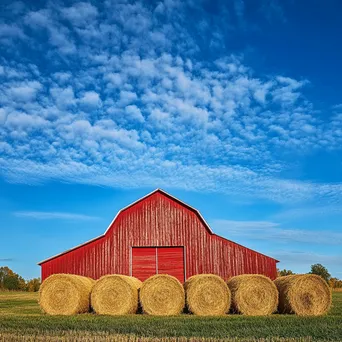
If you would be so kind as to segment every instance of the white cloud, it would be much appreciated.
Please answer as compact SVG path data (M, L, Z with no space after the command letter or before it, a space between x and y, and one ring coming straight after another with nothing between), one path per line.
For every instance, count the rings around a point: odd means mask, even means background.
M49 121L46 120L38 116L34 116L19 112L12 112L7 116L6 125L6 126L10 127L27 128L31 127L32 128L36 127L37 128L42 128L40 127L49 125Z
M10 24L0 23L0 39L4 39L15 38L25 39L25 35L21 28L14 24Z
M25 15L24 19L24 23L28 26L35 30L41 30L42 27L48 32L49 38L48 42L54 47L56 47L60 53L67 55L72 54L76 52L76 47L73 41L70 37L70 33L69 29L64 26L60 25L55 17L55 10L45 9L33 12L33 10Z
M314 206L298 208L287 209L280 212L272 216L273 219L284 221L289 221L296 220L302 218L306 218L310 217L313 218L329 216L330 217L334 215L342 215L342 210L341 206L335 205L330 205L328 206Z
M1 142L0 140L0 153L4 153L11 154L13 151L12 147L7 143L5 142Z
M65 84L67 82L72 78L72 74L68 72L57 72L53 74L52 77L57 80L57 82L61 84Z
M266 98L267 93L265 89L257 89L254 93L253 95L256 100L263 104L264 102L265 104Z
M31 211L17 211L12 214L18 217L30 218L40 220L95 220L99 219L98 217L87 215L74 213L62 212L51 212Z
M42 88L42 86L39 82L35 81L30 81L32 82L23 83L16 85L12 86L9 91L10 95L14 101L21 101L26 102L34 100L38 91Z
M113 85L117 87L121 86L123 81L122 80L122 75L121 77L120 73L111 73L107 75L105 75L105 79L109 81Z
M333 255L321 254L312 252L294 251L277 251L273 254L275 258L281 261L282 266L288 265L286 268L302 266L300 265L306 265L307 273L310 269L310 265L318 263L325 265L334 265L339 266L342 262L342 255Z
M298 81L292 78L288 77L281 76L277 76L276 79L278 82L289 86L292 89L297 89L302 87L306 84L309 82L306 80L302 81Z
M83 2L79 2L68 8L63 8L61 9L62 15L70 21L73 25L78 26L83 26L89 24L97 17L98 13L97 8L90 4L91 3Z
M66 88L51 88L50 91L52 98L55 100L57 107L63 109L76 104L76 101L73 90L70 86Z
M18 101L29 101L35 98L36 92L37 92L36 89L32 88L28 86L17 86L19 87L15 87L11 88L12 97Z
M120 98L117 104L119 106L125 106L134 102L137 100L137 96L135 92L127 91L121 91L120 94Z
M97 107L101 106L101 100L99 94L93 91L86 91L83 96L80 100L80 103L87 107L91 109L97 108Z
M125 111L129 118L130 118L139 122L144 122L145 120L140 110L137 106L133 105L130 105L125 108Z
M0 124L1 124L5 123L7 116L7 115L6 111L2 108L0 108Z
M338 233L334 231L324 230L314 231L310 230L282 228L280 224L278 223L266 221L243 221L221 220L214 220L212 226L212 227L230 237L234 237L273 241L279 243L297 242L310 244L327 245L338 245L342 244L342 233Z
M29 12L24 18L24 20L25 24L33 28L46 27L50 26L51 24L50 11L48 10L44 10L44 9L39 11L33 12Z
M166 112L161 111L161 110L157 108L152 110L150 115L149 116L149 120L151 120L153 124L154 125L159 128L171 128L172 126L172 124L170 120L170 115Z
M73 41L73 40L68 37L69 34L68 29L63 28L61 29L56 28L50 25L49 29L50 37L49 42L50 42L52 46L56 47L61 53L66 55L73 54L77 51L76 47Z
M337 110L341 110L342 108L342 102L341 104L337 104L332 107L333 109Z
M205 18L197 26L187 20L188 3L179 1L163 1L153 6L139 1L129 5L118 2L105 1L101 6L94 3L79 2L69 6L49 3L36 7L34 11L20 11L11 26L15 30L6 39L14 43L19 36L23 37L20 48L35 51L25 55L27 59L17 62L19 58L1 59L0 108L0 139L10 146L3 149L0 164L1 174L10 181L27 182L55 179L73 182L130 187L166 185L172 187L202 191L211 191L242 195L248 199L260 198L278 202L294 203L323 201L325 205L340 203L341 184L321 183L282 178L295 164L288 160L301 160L315 152L340 151L342 144L342 116L335 107L332 116L323 120L306 94L307 80L300 80L281 75L267 75L246 65L241 57L231 55L222 44L223 33L220 19L213 33ZM219 58L215 61L204 61L200 58L202 49ZM193 4L192 11L202 15L201 7ZM231 30L230 25L223 19L224 29ZM206 38L198 41L198 35Z

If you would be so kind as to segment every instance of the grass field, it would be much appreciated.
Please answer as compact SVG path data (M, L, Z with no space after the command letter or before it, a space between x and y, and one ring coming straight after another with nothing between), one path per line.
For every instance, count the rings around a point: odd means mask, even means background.
M333 306L328 315L320 317L299 317L292 315L273 315L269 317L245 317L237 315L228 315L224 317L198 317L190 315L184 315L173 317L153 317L145 315L135 315L114 317L86 314L68 317L58 316L49 316L41 314L37 301L37 293L0 292L0 341L116 341L120 342L127 341L133 342L186 341L228 341L256 341L260 342L265 341L283 342L298 341L306 342L313 341L342 341L342 292L333 293Z

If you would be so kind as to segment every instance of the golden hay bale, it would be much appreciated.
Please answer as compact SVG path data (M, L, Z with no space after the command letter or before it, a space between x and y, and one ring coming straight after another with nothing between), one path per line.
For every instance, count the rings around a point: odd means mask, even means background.
M52 315L70 315L88 312L90 308L90 296L91 290L95 282L93 279L81 276L69 274L53 274L46 279L42 284L39 291L39 303L42 310L46 313Z
M227 285L221 277L211 274L200 274L190 277L184 284L186 295L186 303L189 310L196 315L223 315L229 311L231 299L231 294Z
M278 289L279 293L279 304L278 311L281 313L293 313L304 316L309 315L315 315L313 316L321 315L327 312L331 305L332 298L331 292L326 282L318 275L305 274L303 275L290 275L277 278L274 282Z
M93 287L91 295L91 305L94 311L99 314L110 315L116 315L135 314L138 308L138 291L141 286L142 282L136 278L123 275L113 274L115 275L107 275L100 278Z
M176 315L181 313L185 304L185 295L183 286L175 277L165 274L158 274L151 277L144 281L140 290L140 301L144 312L151 315L158 315L163 316Z
M267 277L257 274L246 274L232 277L228 281L228 286L232 295L232 307L233 311L241 314L253 316L269 315L277 310L278 302L278 292L276 287L272 281Z

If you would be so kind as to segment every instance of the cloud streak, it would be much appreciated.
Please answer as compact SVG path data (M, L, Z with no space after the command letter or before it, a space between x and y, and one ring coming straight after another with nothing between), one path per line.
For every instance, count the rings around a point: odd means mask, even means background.
M314 217L341 216L342 214L342 210L341 206L333 205L328 206L314 206L310 207L296 208L288 209L274 215L272 215L272 219L280 221L289 221L304 218Z
M292 242L303 243L313 245L313 244L320 245L342 245L342 233L327 230L311 231L313 230L292 229L284 228L278 223L267 221L243 221L221 220L214 220L212 226L216 228L215 230L219 231L227 236L234 238L238 237L259 240L267 240L279 243L287 243Z
M18 212L13 212L13 215L19 217L24 218L28 218L40 220L83 220L87 221L91 220L95 220L99 219L98 217L81 214L62 212L52 212L30 211L16 211Z
M12 258L0 258L0 262L11 262L15 260Z
M309 266L313 264L320 263L324 265L328 264L336 266L342 264L342 255L330 255L314 253L297 251L277 251L279 252L274 252L274 256L281 261L282 265L290 264L297 265L308 265L308 273L310 269ZM338 273L340 272L335 272Z

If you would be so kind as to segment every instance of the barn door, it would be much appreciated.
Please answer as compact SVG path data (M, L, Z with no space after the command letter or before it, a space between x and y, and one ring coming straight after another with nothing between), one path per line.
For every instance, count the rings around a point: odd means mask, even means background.
M184 252L183 247L169 247L171 248L158 247L157 250L158 270L158 274L169 274L175 277L183 283L184 281Z
M142 281L146 279L151 275L156 273L156 267L157 263L156 256L156 251L154 247L152 248L132 248L132 276L136 277Z
M132 259L131 272L132 276L136 277L142 281L155 274L168 274L173 276L183 283L185 279L184 252L184 247L132 247Z

